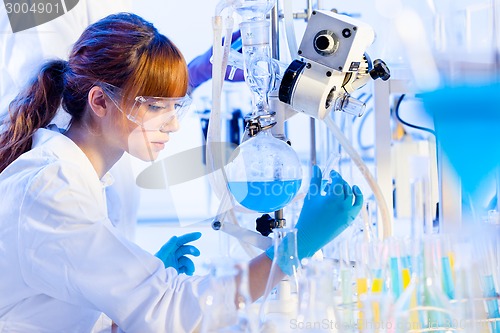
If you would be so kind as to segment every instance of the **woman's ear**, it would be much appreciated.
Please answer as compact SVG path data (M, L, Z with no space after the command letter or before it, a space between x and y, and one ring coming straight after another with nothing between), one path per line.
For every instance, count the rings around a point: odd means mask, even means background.
M99 117L104 117L109 110L110 105L109 100L105 98L106 96L101 88L97 86L93 86L90 90L88 94L88 102L91 108L95 115Z

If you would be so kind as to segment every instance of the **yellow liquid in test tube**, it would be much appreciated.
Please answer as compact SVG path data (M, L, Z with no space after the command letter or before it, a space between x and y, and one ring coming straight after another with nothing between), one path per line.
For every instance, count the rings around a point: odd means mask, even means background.
M419 327L418 311L416 310L417 304L417 296L416 291L415 289L412 293L410 301L410 319L411 327ZM409 284L410 284L411 278L410 272L408 268L403 268L402 271L403 290L406 290Z
M405 291L409 284L411 279L410 272L408 268L404 268L403 270L402 268L402 275L403 287L403 291L404 289Z
M365 278L357 278L356 282L358 299L358 304L359 314L358 316L359 320L359 324L358 326L359 330L363 330L363 323L364 317L362 309L361 311L362 304L360 299L362 295L367 293L368 289L367 279Z
M372 306L374 326L376 327L380 327L380 306L379 302L373 302ZM383 285L383 281L379 278L375 278L372 283L372 288L371 290L373 294L380 294L382 291ZM378 332L378 329L375 331Z

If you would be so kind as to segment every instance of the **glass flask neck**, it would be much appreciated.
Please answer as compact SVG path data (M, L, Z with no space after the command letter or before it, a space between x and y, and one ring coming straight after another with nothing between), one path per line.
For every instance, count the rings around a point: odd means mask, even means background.
M274 254L270 272L262 302L260 312L260 322L264 330L272 329L270 326L285 324L284 323L296 318L298 307L298 300L300 265L297 253L297 229L291 228L274 228L273 233Z
M273 263L276 262L284 273L288 275L295 275L300 266L300 262L298 258L297 249L297 229L293 228L274 228L273 231L274 239L273 237L274 251L275 254L273 259Z
M236 0L233 6L235 10L242 18L245 21L261 20L266 19L266 15L276 4L276 0Z
M253 137L261 133L265 133L265 135L272 135L270 129L276 124L274 116L276 114L274 113L270 113L259 115L253 115L246 119L246 123L245 132L248 137Z

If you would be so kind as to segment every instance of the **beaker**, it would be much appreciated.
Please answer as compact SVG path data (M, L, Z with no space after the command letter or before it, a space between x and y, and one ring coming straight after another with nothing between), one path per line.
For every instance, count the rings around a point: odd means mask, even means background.
M336 297L334 287L334 264L333 260L324 260L320 261L312 259L304 259L303 273L299 283L299 310L296 323L304 323L304 327L301 331L313 333L316 332L336 332L336 329L339 325L340 319L335 302Z
M236 324L237 320L237 313L236 306L234 301L237 289L236 282L237 269L232 259L227 257L214 259L210 264L209 283L210 287L203 296L204 309L200 332L205 333L223 332L226 328Z
M264 130L246 141L236 148L225 168L229 189L237 202L248 209L262 213L274 212L286 206L294 198L301 186L302 180L302 169L299 158L295 152L287 143L274 137L269 130Z
M248 265L246 262L239 262L232 258L226 257L215 258L210 265L210 275L209 277L210 289L203 295L205 308L200 331L202 333L212 333L233 332L254 333L258 333L258 323L256 313L251 306L251 299L249 290Z

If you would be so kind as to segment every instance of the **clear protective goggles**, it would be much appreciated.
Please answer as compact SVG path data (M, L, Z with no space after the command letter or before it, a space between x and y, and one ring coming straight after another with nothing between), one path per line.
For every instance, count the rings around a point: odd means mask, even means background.
M97 86L101 87L105 93L112 101L121 112L125 114L128 119L138 125L145 130L150 131L158 131L167 132L168 124L174 121L180 121L190 108L192 100L188 95L181 97L160 97L138 96L128 101L124 99L123 93L122 89L107 83L99 82ZM130 108L127 106L127 110L123 110L120 105L132 105Z

